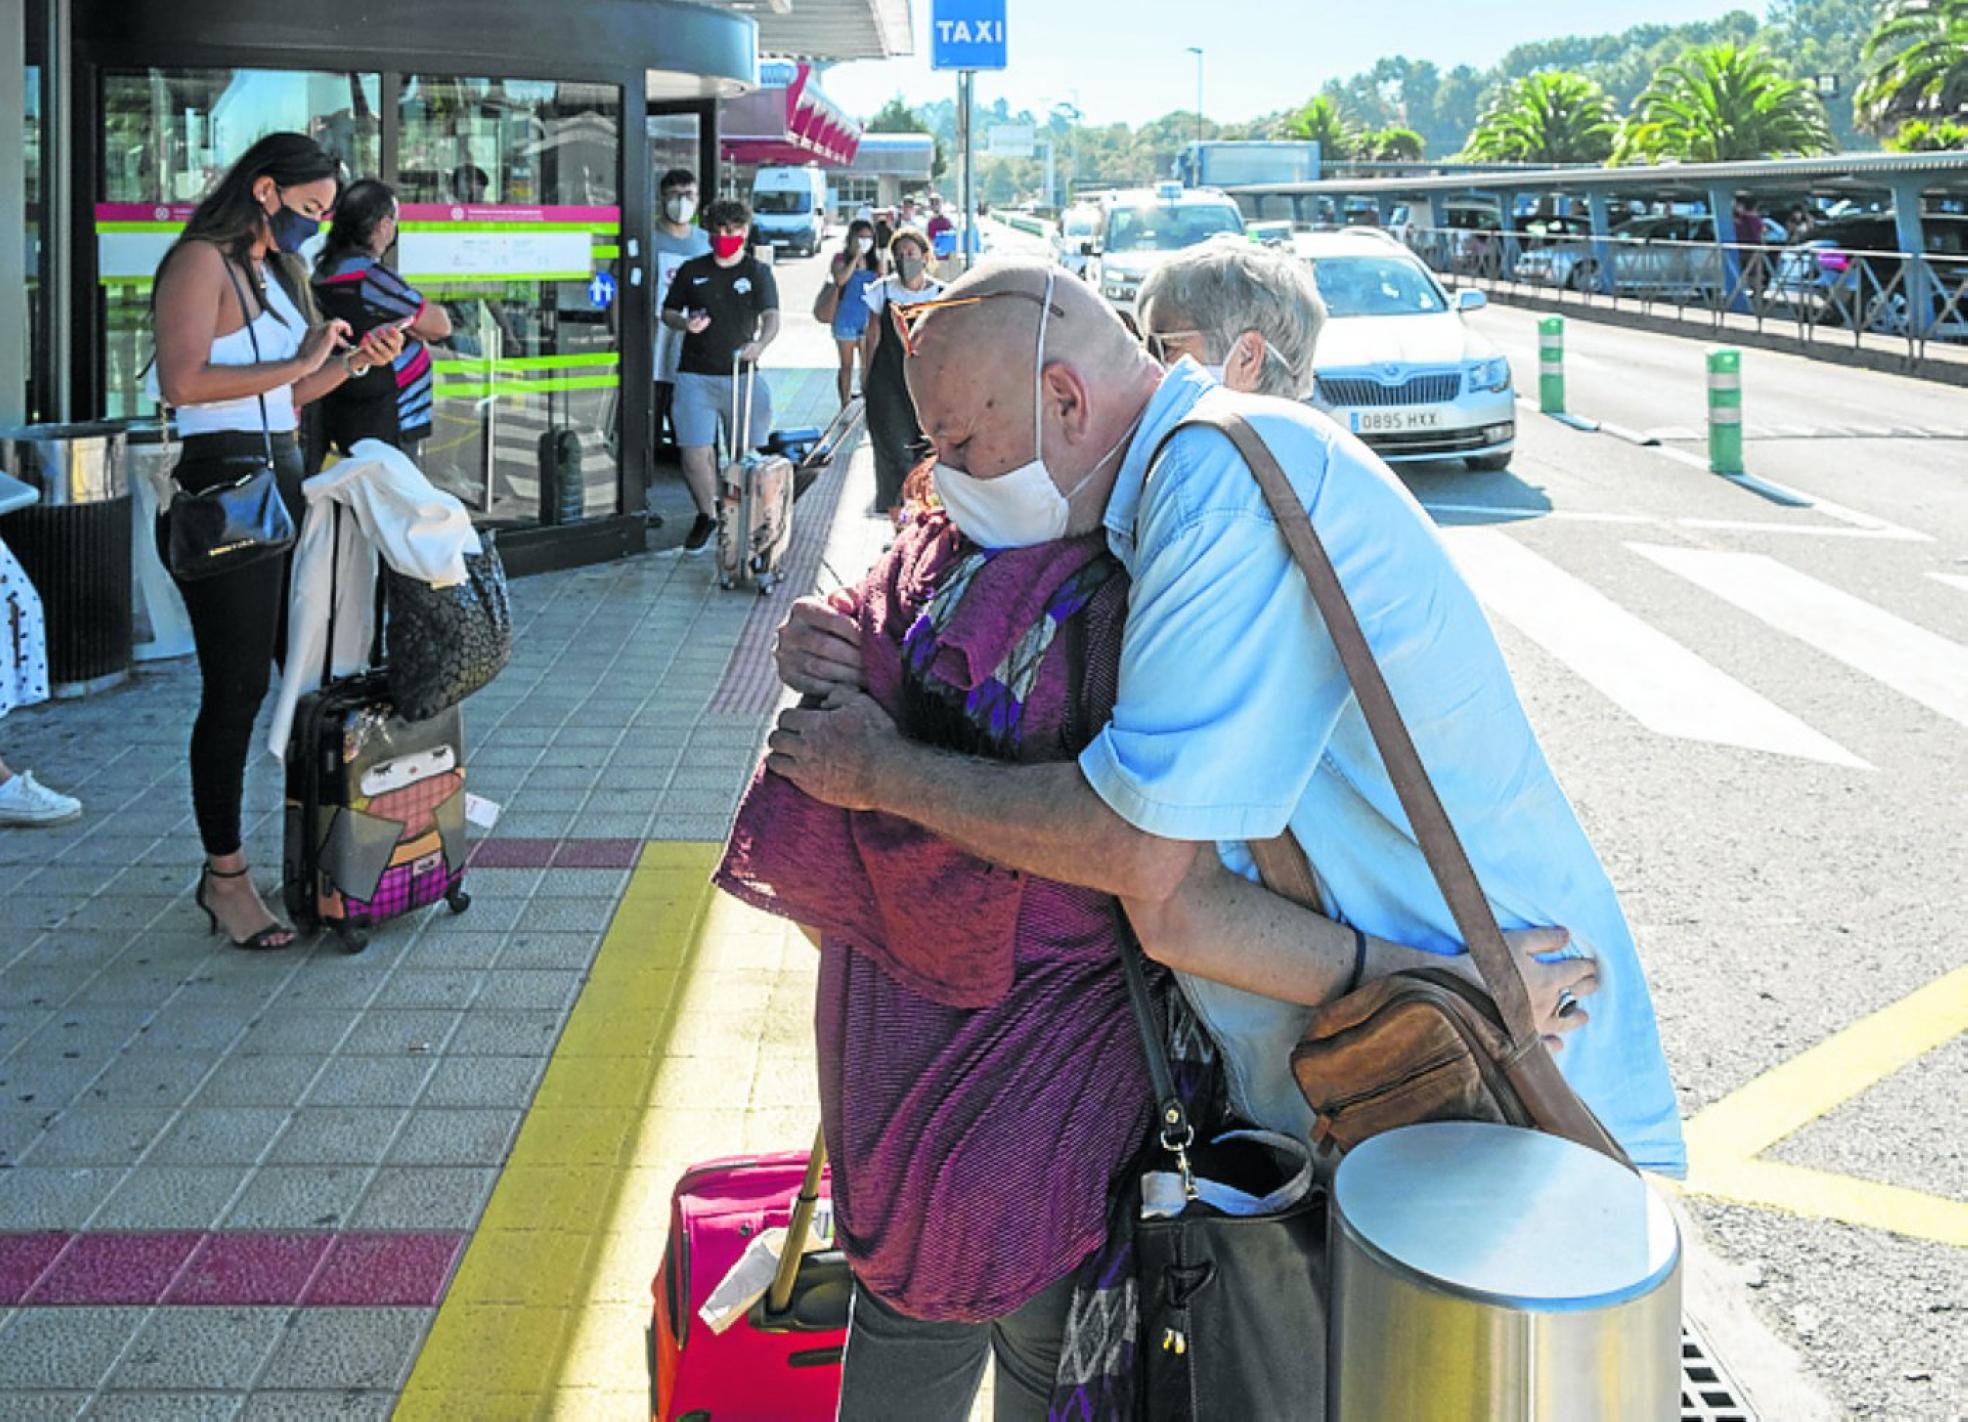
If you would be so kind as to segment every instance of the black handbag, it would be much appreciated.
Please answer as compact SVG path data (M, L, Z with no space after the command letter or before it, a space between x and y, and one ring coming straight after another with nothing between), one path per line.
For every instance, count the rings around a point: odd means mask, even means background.
M228 573L285 553L296 542L295 522L281 494L264 394L257 396L265 451L238 479L193 492L179 486L171 501L168 517L168 558L171 574L181 581L196 581ZM240 305L257 365L261 357L244 291L229 259L225 265Z
M506 575L491 533L481 532L482 553L465 557L466 580L453 586L438 587L391 569L386 572L387 620L385 638L389 692L402 718L412 721L426 720L457 704L492 681L509 661L512 647L512 620Z
M1124 928L1121 957L1157 1103L1157 1137L1143 1169L1124 1185L1127 1225L1132 1230L1139 1294L1137 1411L1144 1422L1316 1422L1325 1416L1326 1356L1325 1200L1312 1182L1310 1153L1299 1143L1261 1132L1231 1131L1200 1145L1174 1078L1146 980L1139 945ZM1226 1203L1233 1190L1254 1214L1212 1206L1206 1195ZM1142 1196L1162 1203L1164 1213L1143 1214Z

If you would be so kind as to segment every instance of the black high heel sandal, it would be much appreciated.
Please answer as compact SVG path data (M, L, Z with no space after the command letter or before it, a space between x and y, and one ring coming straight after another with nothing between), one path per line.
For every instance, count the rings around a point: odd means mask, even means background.
M232 947L245 951L272 951L288 947L298 940L298 933L277 921L244 940L234 939L228 934L224 935ZM230 872L217 871L208 864L204 869L194 897L196 905L207 914L210 932L214 936L222 935L223 929L216 912L206 901L205 892L209 879L232 879L246 876L250 871L244 868ZM283 941L273 941L283 935L290 935Z

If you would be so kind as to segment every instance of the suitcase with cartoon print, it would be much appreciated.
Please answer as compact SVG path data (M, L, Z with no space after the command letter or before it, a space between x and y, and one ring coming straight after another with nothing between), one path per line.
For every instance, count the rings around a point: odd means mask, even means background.
M463 884L467 851L462 716L455 706L426 721L406 722L396 715L387 692L386 673L372 671L338 679L300 700L286 754L287 797L283 876L285 905L298 929L332 929L347 952L361 951L370 930L443 900L455 914L470 906Z
M363 950L370 930L444 900L455 915L471 904L463 884L468 850L462 713L456 705L424 721L408 722L396 714L385 671L374 669L338 678L327 677L327 654L335 646L334 613L340 589L332 586L322 686L299 699L285 753L286 791L282 893L289 916L301 931L332 930L347 953ZM337 564L342 510L336 507Z
M714 1159L691 1166L674 1188L668 1237L655 1281L650 1348L655 1422L830 1422L836 1415L852 1281L839 1250L804 1250L814 1206L828 1190L823 1148L817 1143L812 1151ZM790 1268L784 1253L772 1286L721 1331L715 1331L699 1312L760 1232L784 1226L797 1241Z
M719 582L724 589L752 585L763 595L770 593L781 577L780 564L791 541L796 472L793 462L783 454L754 452L748 446L757 370L740 371L734 361L732 439L733 455L719 473L716 541Z

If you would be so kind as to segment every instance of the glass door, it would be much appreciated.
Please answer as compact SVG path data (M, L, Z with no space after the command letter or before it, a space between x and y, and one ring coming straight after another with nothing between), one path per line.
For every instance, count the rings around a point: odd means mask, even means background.
M621 90L596 84L405 74L400 99L398 269L412 285L450 312L454 336L435 356L434 429L424 452L427 475L471 506L482 521L564 523L617 512L618 478Z

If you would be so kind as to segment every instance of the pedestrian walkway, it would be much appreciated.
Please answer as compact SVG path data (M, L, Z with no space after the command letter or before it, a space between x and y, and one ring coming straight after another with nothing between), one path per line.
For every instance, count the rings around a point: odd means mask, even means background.
M639 1415L648 1402L645 1329L669 1186L688 1159L812 1138L811 952L771 921L711 896L705 879L778 700L768 644L789 600L835 571L854 577L879 549L885 525L866 517L873 479L864 455L841 463L801 501L787 582L770 598L718 591L710 560L663 554L516 582L514 662L466 707L470 788L504 807L498 825L474 847L469 912L407 921L352 958L325 942L258 957L212 940L191 900L198 860L182 752L198 689L188 661L147 668L124 690L8 718L6 754L82 795L88 813L72 827L0 836L0 1416L364 1417L431 1416ZM265 886L278 881L281 768L267 756L248 773L247 850ZM824 423L833 403L831 371L782 372L784 423Z

